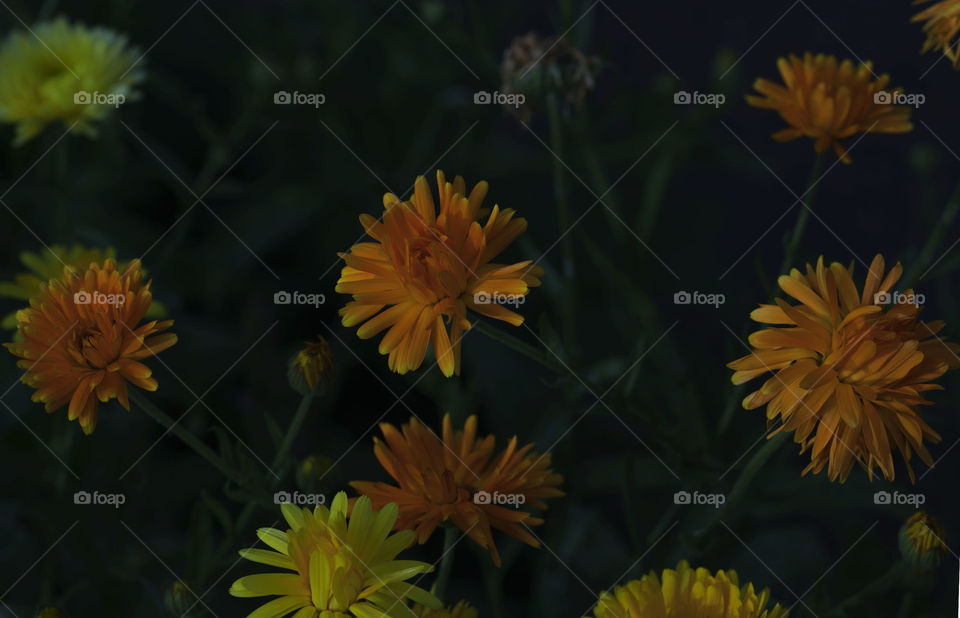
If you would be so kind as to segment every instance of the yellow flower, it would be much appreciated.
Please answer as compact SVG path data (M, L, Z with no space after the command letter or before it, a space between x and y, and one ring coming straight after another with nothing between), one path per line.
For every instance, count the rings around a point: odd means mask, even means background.
M901 553L908 563L922 570L928 570L939 565L941 559L947 552L945 541L946 535L944 530L926 511L919 511L908 519L900 530L899 539L899 545Z
M846 480L856 460L866 470L871 480L876 466L889 481L894 479L893 447L900 451L912 481L915 477L909 462L914 451L929 466L934 462L922 441L939 442L940 436L923 421L918 406L931 404L922 393L943 388L933 382L949 369L958 367L957 344L945 343L934 335L945 326L941 321L927 323L917 320L923 298L910 290L899 292L893 289L903 270L899 262L884 276L885 264L881 255L874 257L861 294L853 281L853 268L834 262L827 269L821 256L815 268L808 263L805 274L796 269L778 279L781 289L800 303L792 305L778 298L775 305L763 305L750 314L754 321L777 326L752 333L748 340L755 349L751 354L730 363L733 384L741 384L772 371L776 373L743 400L743 408L752 409L767 405L768 426L779 416L783 423L771 434L794 431L794 441L811 451L811 463L802 471L818 473L827 466L829 480Z
M417 618L478 618L478 612L465 601L460 601L454 606L449 606L439 609L432 609L418 605L414 605L411 609Z
M64 17L35 26L32 32L13 32L0 47L0 121L16 124L15 145L23 144L53 122L61 121L68 127L76 123L75 130L91 137L97 135L93 124L113 111L116 106L135 97L134 87L143 79L143 73L136 64L139 56L138 50L127 46L127 38L103 27L89 28L81 24L71 24Z
M747 101L751 106L776 110L791 127L773 134L773 139L783 142L805 136L814 139L816 152L822 153L832 146L839 157L846 163L853 161L839 141L858 133L902 133L912 130L909 107L888 104L899 90L886 90L890 76L883 75L874 80L871 63L867 62L857 67L849 60L838 63L836 57L806 53L802 59L792 54L787 59L779 58L777 63L784 85L777 84L762 78L755 80L754 87L762 96L747 95Z
M290 528L285 532L270 528L258 529L258 537L275 551L260 549L240 550L240 556L252 561L292 572L250 575L239 579L230 587L230 594L239 597L280 596L249 614L249 618L280 618L296 611L293 618L384 618L401 614L398 610L406 607L407 599L431 608L438 608L442 605L431 593L405 582L412 576L433 571L433 567L423 562L395 559L398 554L414 542L414 534L408 530L389 535L398 514L397 504L389 504L378 511L372 509L369 499L358 499L348 519L348 501L345 492L338 492L329 509L318 505L312 512L287 503L280 505L283 515Z
M290 384L298 391L302 393L313 392L321 381L329 378L335 367L328 342L322 337L318 337L316 342L306 342L304 347L294 355L290 362L289 375Z
M26 372L20 381L36 389L31 400L44 403L47 413L68 405L68 420L78 420L85 434L90 434L95 430L99 403L116 398L123 407L129 410L127 382L149 391L155 391L159 386L149 367L140 362L174 345L178 339L174 333L157 334L173 325L173 321L141 323L152 301L149 282L143 284L139 260L132 260L122 272L114 259L106 259L102 266L95 263L82 272L65 266L62 277L42 285L39 294L30 300L30 307L17 312L19 341L5 344L11 353L22 359L16 364Z
M736 571L718 571L714 574L703 568L692 569L686 561L680 561L676 570L664 568L661 579L653 572L614 589L613 593L603 592L594 610L594 618L786 618L789 612L777 604L767 610L770 597L768 588L756 594L753 584L739 585Z
M960 30L960 0L943 0L937 2L914 16L910 21L914 22L925 21L923 29L927 37L920 53L925 53L931 50L941 51L947 58L951 60L955 68L960 68L960 50L958 46L957 34ZM921 4L932 0L917 0L914 4Z
M461 334L471 327L466 309L519 326L524 318L499 303L523 298L531 287L539 286L543 270L528 260L508 265L490 262L526 229L526 220L514 217L515 211L494 206L485 225L480 225L481 205L487 191L487 182L478 183L467 196L463 178L457 176L453 183L447 182L442 171L437 172L440 202L439 215L425 178L417 177L413 198L402 203L396 195L385 194L382 221L362 214L359 221L375 242L358 243L341 256L346 263L336 287L338 293L351 294L354 298L340 312L344 327L358 326L358 337L368 339L389 328L379 346L379 352L388 356L389 369L401 374L419 368L431 343L441 372L448 377L460 372Z

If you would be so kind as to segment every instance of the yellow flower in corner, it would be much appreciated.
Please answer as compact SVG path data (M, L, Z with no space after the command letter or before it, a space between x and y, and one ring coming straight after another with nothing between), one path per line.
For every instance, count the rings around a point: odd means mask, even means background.
M280 506L289 528L286 532L271 528L258 529L258 537L273 550L259 549L240 550L240 555L248 560L289 571L245 576L232 583L230 594L237 597L279 596L250 614L249 618L281 617L293 614L294 618L384 618L408 613L407 600L435 609L441 607L440 601L427 591L405 581L415 576L433 571L433 567L424 562L396 559L397 555L413 543L414 535L408 530L389 535L398 514L397 504L389 504L378 510L372 509L369 499L359 498L348 518L348 501L345 492L338 492L329 509L318 505L313 511L286 503Z
M361 214L360 222L375 242L356 243L347 253L340 254L346 264L335 289L354 298L340 312L345 327L359 326L356 334L365 340L387 330L379 345L379 352L388 356L389 369L401 374L419 368L431 343L439 367L447 378L460 372L461 335L472 326L467 318L467 309L519 326L524 318L500 304L504 300L523 298L539 281L544 271L529 260L507 265L490 262L526 229L526 220L514 217L515 211L494 206L483 226L478 220L488 184L481 181L467 195L464 180L458 175L451 184L438 170L439 213L425 178L418 176L413 197L407 202L388 192L383 199L385 210L381 220Z
M822 153L832 146L842 161L849 164L852 160L840 141L858 133L902 133L912 130L909 107L890 104L901 90L887 90L889 75L874 76L870 61L857 66L850 60L839 62L834 56L806 54L802 58L792 55L777 60L783 86L762 78L755 80L754 87L762 96L747 95L749 105L777 111L790 127L773 134L773 139L781 142L790 141L804 136L814 139L815 152Z
M960 0L942 0L930 5L911 19L912 22L925 22L923 28L927 37L920 53L925 53L932 50L939 51L952 61L954 68L960 68L960 39L957 35L960 31ZM917 0L914 4L923 4L932 0Z
M752 320L774 326L754 332L748 339L755 351L727 365L735 371L731 381L738 385L770 372L775 374L743 400L743 408L753 409L765 406L769 426L779 418L783 423L771 433L794 432L794 441L811 454L811 463L802 471L818 473L826 466L829 480L846 481L856 461L872 478L877 467L887 479L894 480L893 449L900 451L912 482L915 476L909 462L914 451L929 467L934 463L923 441L939 442L940 437L922 418L919 406L932 404L922 393L943 388L933 382L949 370L960 366L956 353L960 347L935 336L945 323L917 321L923 298L912 290L896 291L894 287L903 272L899 262L886 275L884 259L878 254L871 264L861 293L853 280L853 268L835 262L826 267L821 256L815 267L807 265L805 274L796 269L778 279L781 289L800 304L777 299L775 305L763 305L751 313Z
M944 529L925 511L919 511L910 517L904 524L899 533L899 545L901 553L907 562L921 570L929 570L938 566L943 556L947 553L948 549L945 542L946 536Z
M654 572L615 588L612 592L602 592L594 611L594 618L787 618L789 612L778 604L768 609L770 596L768 588L756 593L753 584L739 585L736 572L719 570L714 575L704 568L692 569L686 561L681 561L675 569L664 569L660 578Z
M30 302L30 306L17 312L19 341L4 344L19 359L18 366L26 371L21 382L36 389L31 400L44 403L48 413L68 405L68 420L78 420L85 434L90 434L95 430L99 403L116 398L123 407L129 410L127 382L149 391L156 391L158 384L149 367L140 362L176 344L177 336L170 333L158 334L170 327L174 321L140 323L151 305L150 283L142 284L142 273L139 260L132 260L122 272L114 259L106 259L102 266L94 263L86 271L64 267L62 279L55 279L41 286L41 291Z
M13 32L0 47L0 121L16 125L15 146L27 142L47 126L58 121L78 132L92 137L96 135L95 122L107 116L121 104L134 100L136 86L144 77L138 65L139 51L128 46L126 37L106 28L73 24L62 18L35 26L32 31Z

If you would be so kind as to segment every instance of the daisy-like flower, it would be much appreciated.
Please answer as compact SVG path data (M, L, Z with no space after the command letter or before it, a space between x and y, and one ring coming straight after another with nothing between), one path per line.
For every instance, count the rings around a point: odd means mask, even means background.
M347 494L339 491L329 509L321 505L312 511L286 503L280 506L289 528L286 532L268 527L257 530L258 537L274 551L263 549L242 549L239 554L247 560L291 571L287 573L268 573L245 576L234 582L229 593L238 597L279 596L249 614L247 618L281 618L292 613L295 618L387 618L409 614L408 600L432 608L441 608L441 602L428 592L407 582L411 577L432 571L434 567L424 562L396 559L397 555L413 543L414 535L408 530L389 535L399 512L395 503L373 510L369 498L357 499L349 518Z
M910 564L922 570L929 570L938 566L942 558L947 552L945 541L946 535L944 529L925 511L919 511L906 520L899 533L899 548L905 560Z
M439 525L454 524L483 548L488 548L494 563L500 567L500 557L494 542L492 527L535 547L540 544L526 528L542 524L543 520L532 515L526 508L546 509L544 499L565 495L558 488L564 478L550 469L551 454L539 455L533 451L533 443L518 449L518 439L514 436L503 451L495 454L495 436L477 437L477 416L469 416L463 430L454 431L449 413L444 417L442 439L414 418L400 430L384 422L380 426L385 441L375 438L374 452L383 467L396 483L356 481L350 484L377 505L397 503L400 510L396 528L413 530L419 543L425 543Z
M149 282L143 284L140 260L132 260L122 272L114 259L106 259L102 265L94 263L82 271L65 266L62 279L55 279L41 286L41 292L30 300L30 306L17 312L19 341L4 344L20 360L17 365L26 371L21 382L36 389L31 400L44 403L48 413L68 405L68 420L78 419L85 434L91 434L95 428L99 403L115 398L129 411L127 383L153 392L159 387L149 368L140 362L176 344L177 335L169 333L157 334L173 325L173 320L141 322L152 302Z
M414 614L419 618L478 618L478 611L465 601L461 601L453 606L449 606L438 609L432 609L419 605L415 605L411 608Z
M47 126L58 121L78 132L92 137L96 135L94 123L111 113L119 105L134 98L134 88L143 78L143 71L137 67L138 50L128 46L126 37L106 28L72 24L63 18L37 25L31 32L13 32L0 47L0 121L16 124L15 146L27 142Z
M778 604L768 609L770 594L768 588L756 593L752 582L740 587L736 572L719 570L714 574L704 568L693 569L686 561L681 561L675 569L664 569L660 578L654 572L615 588L612 593L603 591L594 610L594 618L786 618L789 612Z
M916 22L925 22L923 28L927 37L920 53L925 53L932 50L939 51L952 61L954 68L960 68L960 39L957 35L960 31L960 0L944 0L936 2L914 16L911 21ZM917 0L914 4L925 4L932 0Z
M335 291L354 296L340 312L345 327L359 326L357 334L363 340L388 330L379 345L379 352L388 356L389 369L402 374L420 367L430 343L442 373L448 377L460 373L461 337L471 325L467 318L467 309L519 326L524 318L500 304L501 299L520 299L539 282L543 270L528 261L505 265L490 262L526 229L526 220L514 217L514 211L494 206L483 226L478 220L488 184L482 181L467 195L464 180L458 175L451 184L438 170L439 214L425 178L418 176L413 197L407 202L388 192L383 199L385 210L380 221L366 214L360 216L361 224L375 242L361 242L339 256L346 261Z
M762 78L755 80L754 87L762 96L747 95L749 105L761 108L776 110L790 127L773 134L773 139L784 143L804 136L814 139L815 152L822 153L832 146L840 159L846 163L853 161L839 141L859 133L902 133L912 130L909 107L889 104L900 89L888 91L889 75L883 75L875 79L870 61L856 66L850 59L838 63L834 56L805 54L800 58L792 54L787 58L779 58L777 63L783 82L783 86Z
M827 466L829 481L846 480L856 460L872 479L875 466L891 481L894 477L893 448L899 449L911 479L915 478L909 462L914 451L928 466L934 463L923 441L938 442L941 437L923 420L918 406L931 404L922 393L943 388L933 382L950 369L960 366L956 353L960 348L935 336L945 323L917 321L923 295L893 290L903 270L898 262L886 275L883 257L877 254L870 267L861 293L853 281L853 268L835 262L826 267L821 256L815 268L808 263L805 274L796 269L778 279L781 289L800 304L777 299L775 305L763 305L751 313L752 320L773 326L749 335L754 352L729 364L734 384L741 384L771 371L775 374L742 402L747 410L767 405L768 426L779 417L783 423L771 433L794 432L794 441L811 452L811 463L802 471L818 473Z
M291 358L289 370L289 380L294 389L303 394L315 391L317 386L323 381L330 377L334 369L334 364L328 342L321 336L316 341L306 342L305 347L300 350Z

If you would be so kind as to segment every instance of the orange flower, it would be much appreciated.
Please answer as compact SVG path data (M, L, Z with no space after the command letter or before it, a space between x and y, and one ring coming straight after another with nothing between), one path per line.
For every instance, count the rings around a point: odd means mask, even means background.
M538 286L543 270L527 261L506 265L489 262L526 229L526 220L514 217L514 211L494 206L484 226L478 222L488 185L482 181L466 196L464 180L458 175L452 184L446 181L442 171L437 172L440 203L439 216L425 178L417 177L413 199L403 202L390 192L383 197L385 209L381 222L369 215L360 215L361 225L376 242L361 242L339 256L346 262L335 290L354 297L340 312L345 327L360 326L356 332L361 339L368 339L389 328L378 349L387 356L390 370L403 374L420 366L431 342L440 369L447 378L460 372L462 332L470 328L466 309L519 326L524 318L498 303L500 299L521 299L533 287Z
M175 334L153 335L170 327L174 321L151 321L138 326L151 304L150 282L141 285L141 266L139 260L132 260L121 273L115 259L106 259L101 266L93 262L85 272L66 267L62 279L50 280L30 302L31 306L17 312L18 332L23 341L5 344L12 353L21 358L17 365L26 372L21 381L36 389L32 397L34 402L43 402L48 413L68 405L68 420L78 419L85 434L91 434L96 427L98 404L115 398L128 410L127 382L149 391L155 391L158 385L150 369L139 361L172 346L178 340Z
M925 21L923 29L927 37L920 53L925 53L931 50L941 51L947 58L951 60L955 68L960 68L960 47L958 43L957 36L960 31L960 0L942 0L928 7L912 17L911 22ZM917 0L914 4L922 4L931 0Z
M885 91L890 76L883 75L873 80L872 63L866 62L857 67L849 59L838 64L836 57L806 53L802 59L792 54L787 59L781 58L776 62L785 85L779 85L762 78L755 80L754 87L762 96L747 95L748 104L756 107L776 110L791 127L773 134L772 138L783 143L805 136L815 139L815 152L824 153L830 145L845 164L853 161L839 141L858 133L902 133L912 130L909 107L888 104L899 90Z
M916 321L923 298L912 291L896 292L893 287L903 272L899 262L884 277L884 259L878 254L871 264L861 295L853 282L853 270L835 262L826 268L821 256L815 268L808 264L805 275L796 269L778 279L782 290L801 303L794 306L778 298L775 305L764 305L750 313L753 321L775 325L749 335L754 352L729 364L734 384L741 384L772 371L777 373L742 401L747 410L767 405L768 426L779 416L783 423L773 433L794 431L794 441L811 451L811 462L804 471L818 473L827 466L829 480L846 480L856 460L872 476L876 466L889 481L894 479L893 447L900 451L912 482L915 476L909 462L914 451L929 467L934 463L922 441L939 442L940 437L922 418L918 406L931 404L921 393L943 388L933 382L948 370L960 367L956 354L960 346L943 342L934 335L945 326L941 321L928 323Z
M402 435L392 424L380 424L385 443L376 438L374 450L379 462L399 486L381 482L354 481L350 485L370 498L375 508L391 502L397 503L401 511L395 528L413 530L421 544L426 542L439 524L454 524L483 548L488 548L494 563L500 567L501 561L494 542L491 528L495 528L534 547L539 547L538 540L525 528L542 524L543 520L532 515L525 508L546 509L543 499L565 495L558 488L564 479L550 469L550 453L541 456L532 451L533 443L517 449L518 440L514 436L503 451L494 456L495 438L489 435L481 439L477 437L477 416L469 416L463 430L454 432L449 414L444 416L442 440L432 431L413 418L402 429Z

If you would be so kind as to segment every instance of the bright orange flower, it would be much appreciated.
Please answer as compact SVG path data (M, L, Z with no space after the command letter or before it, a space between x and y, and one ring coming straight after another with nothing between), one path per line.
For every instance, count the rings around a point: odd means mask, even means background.
M839 158L846 163L853 161L839 141L858 133L902 133L912 130L909 107L888 104L900 89L887 91L888 74L873 80L872 63L866 62L857 67L849 59L839 63L834 56L805 54L802 59L792 54L787 59L781 58L776 62L785 85L776 84L763 78L755 80L754 87L762 96L747 95L748 104L756 107L776 110L791 127L773 134L773 139L782 142L789 141L805 136L814 139L816 152L822 153L832 146Z
M540 545L526 527L543 524L543 520L532 515L526 508L546 509L543 499L564 496L558 488L564 479L550 469L551 454L537 455L530 444L518 449L516 435L510 440L505 450L495 455L495 436L477 437L477 416L469 417L462 431L454 431L449 414L444 417L442 439L414 418L399 431L387 422L380 425L386 443L375 438L375 455L398 486L380 482L352 481L351 486L370 498L374 506L395 502L401 511L395 528L413 530L421 544L426 542L439 524L454 524L483 548L489 548L494 564L500 566L500 558L494 542L491 528L495 528L534 547Z
M361 224L375 242L361 242L339 256L346 262L335 290L354 297L340 312L345 327L359 326L356 334L364 340L390 328L379 344L379 352L388 356L389 369L401 374L420 367L430 343L442 373L448 377L460 373L461 335L470 328L466 309L519 326L524 318L500 304L501 299L521 299L531 288L539 285L543 270L527 261L506 265L490 262L526 229L526 220L514 217L515 211L494 206L485 225L480 225L481 205L487 191L487 182L478 183L467 197L463 177L457 176L451 184L440 170L437 174L440 204L439 216L425 177L417 177L413 198L407 202L388 192L383 199L385 209L381 222L369 215L360 215Z
M794 441L811 452L811 462L803 471L818 473L827 466L829 479L846 481L855 461L866 469L871 480L875 466L891 481L894 477L893 446L900 451L911 479L915 478L909 462L914 451L928 466L934 463L922 441L939 442L940 436L923 420L918 406L932 404L921 393L943 388L933 382L949 369L960 367L956 354L960 346L944 342L934 335L945 326L941 321L928 323L917 321L922 297L911 290L896 292L893 287L903 272L899 262L885 275L884 259L878 254L871 264L862 293L857 292L852 269L835 262L826 268L821 256L815 268L808 264L805 275L796 269L778 279L781 289L801 304L792 305L778 298L775 305L764 305L750 313L753 321L775 325L749 335L754 352L729 364L734 384L741 384L772 371L777 373L742 401L747 410L767 405L768 425L773 425L778 415L783 423L773 433L794 431Z
M169 333L150 337L170 327L174 321L150 321L138 326L151 304L150 282L141 285L142 274L139 260L132 260L121 273L115 259L106 259L102 266L93 262L85 272L66 267L62 279L50 280L30 302L30 307L17 312L18 332L23 341L4 344L12 353L21 358L17 365L26 372L21 381L36 389L32 397L34 402L43 402L48 413L68 405L68 420L78 419L85 434L92 434L97 422L98 404L115 398L129 411L127 382L149 391L155 391L158 385L150 369L139 361L154 355L176 343L177 335Z
M924 21L923 31L928 35L920 53L925 53L931 50L941 51L946 57L952 61L954 68L960 68L960 41L957 36L960 31L960 0L943 0L933 4L914 16L911 21L915 22ZM915 4L923 4L932 0L916 0Z

